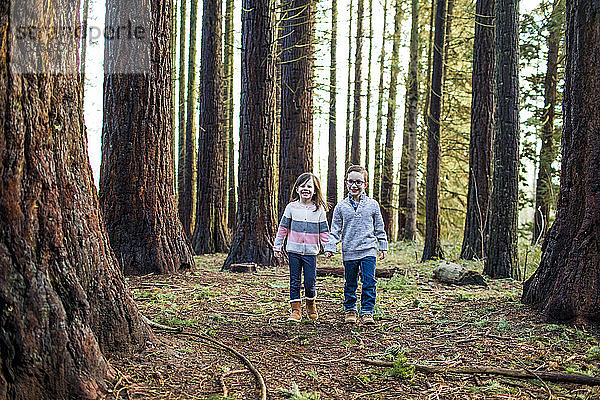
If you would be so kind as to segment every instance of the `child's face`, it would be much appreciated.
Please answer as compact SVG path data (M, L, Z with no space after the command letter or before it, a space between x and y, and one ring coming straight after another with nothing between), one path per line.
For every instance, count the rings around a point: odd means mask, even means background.
M301 200L307 201L311 200L315 192L314 184L312 178L309 178L305 183L299 186L296 190Z
M365 181L364 176L361 172L353 171L348 174L346 181L346 184L349 192L353 197L357 197L361 195L364 191L366 186L366 182Z

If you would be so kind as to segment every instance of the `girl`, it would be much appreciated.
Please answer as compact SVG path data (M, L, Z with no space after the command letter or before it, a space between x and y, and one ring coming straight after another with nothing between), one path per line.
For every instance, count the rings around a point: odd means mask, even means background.
M286 250L289 256L290 282L290 299L291 311L288 321L298 322L302 319L300 291L302 270L304 273L304 282L307 316L313 320L318 318L315 302L316 296L315 284L316 280L316 256L320 250L320 243L324 244L328 241L329 231L326 216L327 204L324 200L321 189L319 179L311 173L304 173L297 178L291 193L291 201L286 207L281 220L273 248L275 257L280 258L284 241L287 236Z

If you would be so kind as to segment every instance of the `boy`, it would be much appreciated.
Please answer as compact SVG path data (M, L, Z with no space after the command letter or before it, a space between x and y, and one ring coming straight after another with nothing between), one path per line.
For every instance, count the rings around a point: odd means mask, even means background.
M367 185L368 175L366 169L360 166L352 165L346 173L346 183L349 195L337 204L334 209L329 240L325 245L325 256L330 257L336 252L341 233L343 263L345 270L344 303L345 323L357 323L356 292L358 285L358 275L360 271L362 285L361 306L360 313L363 324L371 325L375 323L372 315L375 303L376 293L376 282L375 278L376 258L378 250L381 259L384 259L388 248L388 244L379 205L376 201L368 197L364 192Z

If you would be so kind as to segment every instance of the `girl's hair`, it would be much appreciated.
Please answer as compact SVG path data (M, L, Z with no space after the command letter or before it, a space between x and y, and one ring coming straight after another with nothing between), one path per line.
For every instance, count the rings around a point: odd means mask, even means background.
M313 174L308 172L300 175L296 180L292 188L289 202L299 200L299 195L297 192L298 187L306 183L310 179L312 178L314 187L314 193L312 199L311 199L316 208L315 207L315 211L319 211L318 210L321 205L328 212L329 207L323 196L319 179Z

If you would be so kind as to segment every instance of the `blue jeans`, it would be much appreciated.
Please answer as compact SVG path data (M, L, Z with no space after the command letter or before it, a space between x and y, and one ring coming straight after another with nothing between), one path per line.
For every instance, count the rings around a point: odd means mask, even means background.
M344 298L344 311L357 311L356 302L357 300L356 291L358 287L358 276L360 271L360 278L362 283L361 306L360 315L368 314L372 314L374 308L376 296L376 281L375 277L376 257L372 256L368 256L361 259L355 260L344 261L345 275Z
M288 253L289 259L290 281L290 302L300 301L301 279L302 272L304 272L305 299L316 299L316 255L302 255L294 253Z

